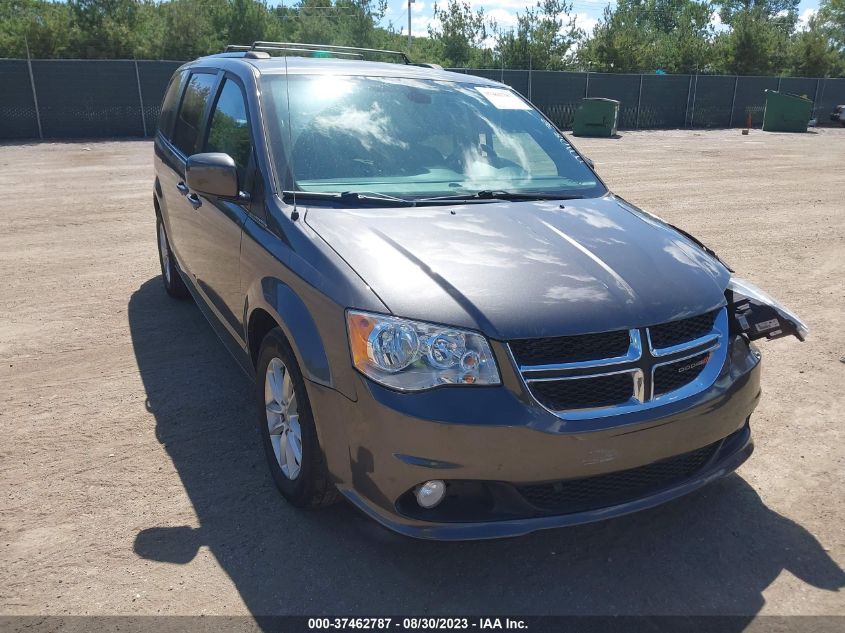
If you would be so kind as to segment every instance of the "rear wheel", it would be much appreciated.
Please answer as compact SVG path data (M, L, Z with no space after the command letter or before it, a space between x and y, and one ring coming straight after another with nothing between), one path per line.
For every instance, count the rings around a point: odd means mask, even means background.
M163 282L167 293L172 297L183 299L189 296L188 290L177 268L175 260L173 256L162 220L158 215L157 220L158 250Z
M256 377L256 396L258 408L258 424L267 460L274 482L288 502L297 507L315 507L329 504L339 499L339 493L330 479L318 438L303 378L290 347L280 330L276 328L265 337L260 349Z

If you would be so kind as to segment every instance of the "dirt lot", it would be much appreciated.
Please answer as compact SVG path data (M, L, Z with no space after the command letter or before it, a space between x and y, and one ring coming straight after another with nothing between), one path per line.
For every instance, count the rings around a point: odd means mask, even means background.
M280 614L329 613L714 614L844 614L845 510L845 362L845 129L825 129L806 135L682 131L627 133L615 140L577 140L613 189L631 201L691 231L723 255L739 273L769 290L806 319L813 331L807 344L787 339L765 344L764 398L753 420L758 451L738 473L680 501L627 518L497 542L437 544L395 537L343 504L319 512L301 513L284 505L269 480L255 431L248 383L192 304L169 301L160 285L151 202L152 148L146 141L0 145L0 378L0 614Z

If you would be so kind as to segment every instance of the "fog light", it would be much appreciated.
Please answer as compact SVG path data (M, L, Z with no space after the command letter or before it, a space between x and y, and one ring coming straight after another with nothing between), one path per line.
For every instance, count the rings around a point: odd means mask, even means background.
M441 480L431 480L421 485L416 492L416 498L419 505L425 509L429 509L435 507L442 501L445 496L446 488L445 482Z

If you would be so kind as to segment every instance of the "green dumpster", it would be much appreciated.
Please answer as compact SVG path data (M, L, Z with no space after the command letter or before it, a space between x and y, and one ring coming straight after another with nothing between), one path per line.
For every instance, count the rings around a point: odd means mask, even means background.
M573 124L573 132L574 136L597 137L614 137L617 132L618 116L620 101L604 98L584 98L576 111Z
M764 113L763 131L796 132L807 132L808 122L812 117L813 102L808 98L796 95L774 91L766 90L766 101Z

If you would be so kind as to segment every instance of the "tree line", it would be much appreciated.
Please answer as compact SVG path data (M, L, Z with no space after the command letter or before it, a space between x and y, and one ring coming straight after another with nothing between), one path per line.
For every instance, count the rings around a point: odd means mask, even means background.
M505 28L465 0L450 0L433 5L433 21L425 37L413 37L408 51L407 33L389 21L385 23L387 0L299 0L293 4L271 5L263 0L0 0L0 57L22 58L28 53L34 58L159 59L186 60L222 50L227 43L250 43L256 40L292 41L407 50L413 59L454 67L621 72L714 73L750 75L841 76L845 73L845 0L823 0L817 13L799 25L798 0L618 0L607 6L591 33L580 29L575 19L571 0L541 0L517 13L515 27Z

